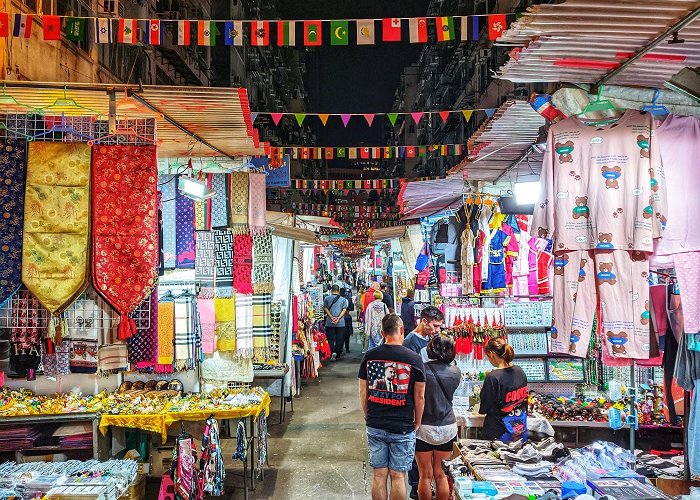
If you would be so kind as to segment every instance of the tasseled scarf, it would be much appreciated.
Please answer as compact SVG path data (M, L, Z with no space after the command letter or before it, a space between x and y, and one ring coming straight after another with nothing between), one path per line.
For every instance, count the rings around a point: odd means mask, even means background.
M264 233L266 229L266 174L262 173L249 173L249 197L248 222L251 234L256 235Z
M233 287L237 294L251 294L254 292L252 284L252 269L253 265L252 258L252 238L249 234L234 235L233 280Z
M265 231L261 234L257 234L253 236L253 289L256 294L263 293L271 294L274 290L273 277L273 258L272 237L268 231Z
M233 172L230 177L230 211L229 226L236 235L248 233L249 229L249 211L249 181L247 172Z

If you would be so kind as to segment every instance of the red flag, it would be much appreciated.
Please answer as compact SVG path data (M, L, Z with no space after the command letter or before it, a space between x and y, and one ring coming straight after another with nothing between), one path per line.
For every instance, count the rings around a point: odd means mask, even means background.
M497 40L503 33L507 27L506 14L495 14L493 15L489 15L488 18L489 40Z
M152 19L148 21L149 33L147 39L148 43L152 45L161 45L163 37L162 26L161 21L157 19Z
M318 46L322 45L322 22L318 20L313 21L304 21L304 45L309 46Z
M334 157L334 152L333 148L324 148L324 153L325 159L333 159Z
M59 16L51 15L42 16L44 40L60 40L61 30L61 22ZM7 34L3 35L7 37Z
M370 148L368 147L364 147L360 149L360 153L361 159L369 159L370 157Z
M416 150L415 147L411 146L407 146L405 152L406 150L406 157L409 158L415 158L416 154Z
M450 115L450 111L440 111L439 114L443 122L447 122L447 119L448 121Z
M269 45L270 37L270 30L269 21L250 21L251 43L252 46L265 46Z
M382 20L383 26L382 40L385 42L397 42L401 41L401 18L385 18Z
M9 14L6 12L0 12L0 37L5 37L6 39L9 35Z

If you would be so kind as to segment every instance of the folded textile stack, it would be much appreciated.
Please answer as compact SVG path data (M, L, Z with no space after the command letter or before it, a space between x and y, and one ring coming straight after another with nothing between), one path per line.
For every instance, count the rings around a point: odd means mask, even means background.
M42 435L37 426L18 426L16 427L6 427L0 428L0 448L7 451L21 450L22 449L31 448L34 444L36 440L42 436Z
M661 452L655 452L655 450L648 452L639 450L635 450L636 460L636 472L647 477L666 478L682 478L684 474L684 469L683 454L673 454Z
M50 500L110 500L115 497L107 497L107 487L103 485L63 485L52 488L46 495L46 498Z

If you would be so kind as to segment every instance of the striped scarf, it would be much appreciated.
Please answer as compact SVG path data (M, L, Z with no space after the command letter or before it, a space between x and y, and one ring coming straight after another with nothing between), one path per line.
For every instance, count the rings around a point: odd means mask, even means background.
M254 351L256 359L269 359L272 332L271 319L271 308L272 298L271 294L255 294L253 297L253 339Z
M191 297L177 297L174 302L174 368L176 371L194 369L197 357L196 350L197 340L195 324L195 318L194 299Z

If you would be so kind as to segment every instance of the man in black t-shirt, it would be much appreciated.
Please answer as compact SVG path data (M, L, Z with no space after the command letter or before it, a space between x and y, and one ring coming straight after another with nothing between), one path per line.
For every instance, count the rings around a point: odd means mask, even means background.
M389 314L382 319L383 344L367 352L361 363L358 376L361 403L366 421L370 464L374 471L372 487L372 499L387 499L387 476L391 476L391 500L406 498L405 481L406 472L411 469L415 448L415 432L421 423L425 399L425 379L424 366L420 355L402 346L404 338L402 321L396 314Z

